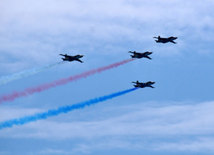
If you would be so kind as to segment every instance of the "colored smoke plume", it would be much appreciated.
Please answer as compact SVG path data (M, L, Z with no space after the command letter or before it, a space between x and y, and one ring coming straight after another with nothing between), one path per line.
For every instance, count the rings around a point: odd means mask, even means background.
M135 90L139 88L132 88L130 89L129 89L121 91L107 95L99 97L75 104L71 105L69 105L57 108L57 109L48 110L47 112L40 113L29 116L27 116L20 118L10 120L2 122L0 122L0 130L6 128L12 127L15 125L23 125L27 123L33 122L39 120L46 119L49 117L56 116L63 113L67 113L74 110L84 108L87 106L88 106L101 102L126 94Z
M62 79L49 83L37 86L38 87L28 88L23 91L15 92L11 94L5 95L1 97L0 98L0 103L2 103L6 101L12 101L16 99L17 98L30 95L36 93L42 92L51 88L66 84L73 81L83 78L85 78L91 75L102 72L106 70L108 70L119 66L127 63L134 60L135 59L128 59L106 66L102 67L85 72L82 73L77 75Z

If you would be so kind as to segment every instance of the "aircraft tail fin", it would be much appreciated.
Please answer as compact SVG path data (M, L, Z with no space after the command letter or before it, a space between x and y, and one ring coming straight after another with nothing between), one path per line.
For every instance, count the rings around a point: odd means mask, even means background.
M83 61L79 59L75 60L78 61L81 63L83 63Z
M173 41L173 40L169 41L175 44L178 43Z
M151 60L152 58L148 56L145 57Z

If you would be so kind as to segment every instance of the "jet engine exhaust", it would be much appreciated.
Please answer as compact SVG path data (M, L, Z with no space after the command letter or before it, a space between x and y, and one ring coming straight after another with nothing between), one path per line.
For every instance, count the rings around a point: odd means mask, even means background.
M47 119L49 117L56 116L60 114L67 113L74 110L84 108L87 106L92 106L90 105L96 104L100 102L104 102L104 101L112 99L119 96L124 95L137 89L139 88L132 88L130 89L129 89L121 91L107 95L99 97L82 102L76 104L64 106L60 107L56 109L52 109L45 112L39 113L29 116L27 116L15 119L7 120L9 121L0 122L0 130L5 128L9 128L14 126L15 125L22 125L39 120Z
M132 61L136 59L128 59L126 60L125 60L112 64L102 67L88 71L82 73L77 75L71 76L67 78L62 79L54 81L50 83L40 85L36 87L28 88L23 91L18 92L14 92L10 94L6 95L0 97L0 103L2 103L8 101L12 101L16 99L17 98L30 95L36 93L42 92L51 88L53 88L62 85L66 84L73 81L88 77L89 76L94 74L103 72L103 71L111 69L122 65Z
M36 68L28 70L23 71L16 73L15 73L11 75L0 77L0 85L3 85L13 81L16 80L31 76L32 75L33 75L46 70L61 64L66 63L64 62L56 62L58 63L51 64L40 68Z

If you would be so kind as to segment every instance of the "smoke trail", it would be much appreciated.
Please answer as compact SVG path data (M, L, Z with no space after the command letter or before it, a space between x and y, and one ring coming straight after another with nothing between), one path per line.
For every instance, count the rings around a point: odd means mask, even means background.
M22 117L23 118L14 119L3 122L0 123L0 130L4 128L13 127L11 126L17 125L21 125L32 122L39 120L46 119L49 117L56 116L63 113L67 113L74 110L84 108L87 106L88 106L114 98L125 94L133 91L139 88L132 88L130 89L129 89L121 91L104 96L96 98L86 101L78 103L73 105L69 105L57 108L57 109L48 110L47 112L39 113L34 115Z
M128 59L120 62L115 63L107 66L102 67L92 70L82 73L77 75L62 79L49 83L45 84L32 88L28 88L23 91L19 92L15 92L11 94L0 97L0 103L7 101L12 101L17 98L24 96L27 96L36 93L41 92L43 91L57 86L66 84L75 80L82 79L80 78L85 78L96 73L99 73L109 69L111 69L119 66L134 60L135 59Z
M48 69L64 63L64 61L60 62L48 65L40 68L36 68L29 70L24 71L16 73L15 73L11 75L0 77L0 85L3 85L15 80L16 80L30 76L46 70Z

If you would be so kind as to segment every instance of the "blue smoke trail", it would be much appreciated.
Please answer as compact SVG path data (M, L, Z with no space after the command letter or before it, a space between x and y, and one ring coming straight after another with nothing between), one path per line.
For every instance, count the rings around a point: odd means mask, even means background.
M14 119L3 122L0 123L0 130L2 129L11 127L15 125L23 125L27 123L33 122L39 120L46 119L49 117L55 116L63 113L67 113L73 110L78 109L84 108L87 106L88 106L114 98L125 94L133 91L139 88L132 88L130 89L121 91L100 97L96 98L86 101L78 103L73 105L69 105L61 107L60 107L57 109L48 110L47 112L39 113L34 115L22 117L23 118Z
M16 73L15 73L11 75L0 77L0 85L3 85L15 80L16 80L30 76L46 70L48 69L64 63L64 61L60 62L48 65L40 68L36 68L29 70L24 71Z

